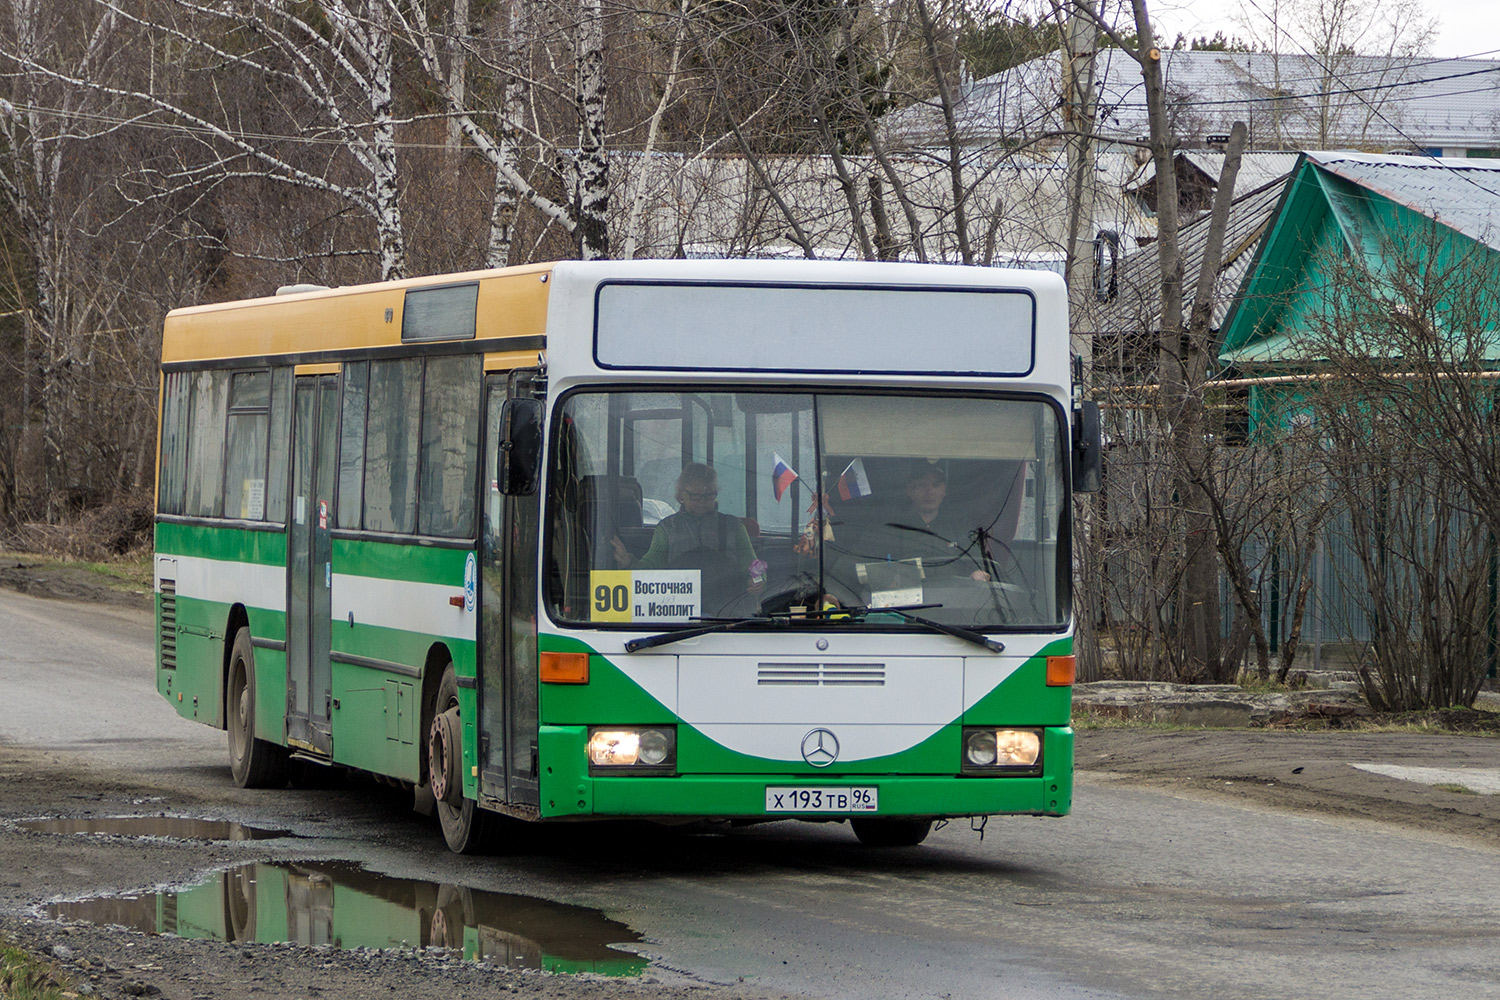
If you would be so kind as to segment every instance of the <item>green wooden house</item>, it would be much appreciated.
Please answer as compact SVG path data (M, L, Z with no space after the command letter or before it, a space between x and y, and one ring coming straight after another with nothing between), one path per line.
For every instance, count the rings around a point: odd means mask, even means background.
M1385 294L1392 314L1404 309L1397 276L1416 269L1465 267L1477 287L1500 289L1500 160L1328 152L1304 152L1293 170L1270 225L1221 326L1218 379L1249 394L1250 436L1273 432L1298 410L1299 382L1311 377L1337 377L1336 366L1319 342L1339 293L1332 290L1353 271L1366 275L1367 294ZM1475 301L1446 303L1468 327L1500 328L1500 311L1475 316ZM1486 360L1500 361L1500 349L1485 351ZM1381 351L1379 338L1371 336L1371 351ZM1394 372L1400 370L1399 358L1392 358Z

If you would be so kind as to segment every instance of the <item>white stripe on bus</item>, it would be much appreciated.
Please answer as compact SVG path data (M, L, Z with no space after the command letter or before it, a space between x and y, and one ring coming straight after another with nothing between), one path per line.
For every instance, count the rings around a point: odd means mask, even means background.
M286 583L284 567L280 566L180 555L157 555L155 563L155 588L159 593L162 579L175 580L176 596L224 604L242 603L250 607L279 612L286 611Z
M351 614L356 625L372 625L471 641L475 640L477 614L452 605L449 598L464 598L464 583L460 578L450 585L428 584L335 573L332 577L332 618L335 624L347 625Z
M472 641L476 636L476 614L450 604L450 597L464 597L463 581L450 585L427 584L335 573L332 577L331 618L336 623L347 624L351 611L357 624L373 625ZM242 603L249 607L284 613L287 608L285 567L184 555L157 555L154 587L159 593L162 579L174 580L178 597L223 604Z

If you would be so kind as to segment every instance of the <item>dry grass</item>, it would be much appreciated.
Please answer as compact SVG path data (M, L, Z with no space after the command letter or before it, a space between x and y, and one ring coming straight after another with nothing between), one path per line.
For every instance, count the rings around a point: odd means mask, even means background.
M136 496L121 499L78 513L57 524L30 522L22 524L0 540L0 548L72 561L99 563L111 562L126 556L148 552L151 546L154 511L150 496Z
M4 943L0 948L0 996L10 1000L63 1000L81 995L69 989L66 983L58 979L58 970L55 964L43 960L20 948Z

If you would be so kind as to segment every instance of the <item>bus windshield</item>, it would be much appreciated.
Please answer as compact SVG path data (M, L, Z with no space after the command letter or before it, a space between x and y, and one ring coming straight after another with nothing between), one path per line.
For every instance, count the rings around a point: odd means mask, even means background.
M1042 399L927 394L580 390L565 396L555 428L549 478L548 601L552 617L565 624L670 628L674 623L818 611L826 626L884 619L895 628L902 618L875 614L875 609L924 605L923 617L978 630L1053 630L1063 628L1068 586L1063 441L1059 409ZM869 611L840 617L838 608Z

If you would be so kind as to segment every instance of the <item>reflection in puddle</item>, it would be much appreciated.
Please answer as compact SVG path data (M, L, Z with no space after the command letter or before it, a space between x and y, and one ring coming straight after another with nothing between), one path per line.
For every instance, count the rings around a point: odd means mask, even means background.
M46 907L49 916L222 941L293 942L304 946L327 945L343 948L421 948L433 945L462 950L464 957L510 967L626 976L640 973L648 960L609 945L641 941L637 932L590 909L529 897L380 875L346 862L251 863L215 874L208 881L181 891L55 903Z
M270 839L289 836L291 831L255 828L231 821L165 816L135 816L137 817L73 818L19 821L17 825L23 829L56 834L82 834L183 839L236 841Z

